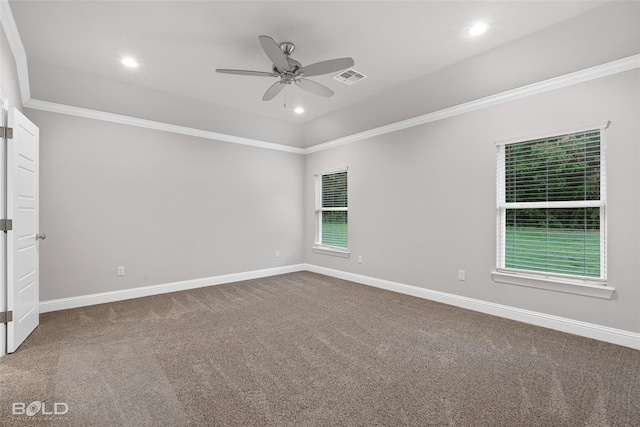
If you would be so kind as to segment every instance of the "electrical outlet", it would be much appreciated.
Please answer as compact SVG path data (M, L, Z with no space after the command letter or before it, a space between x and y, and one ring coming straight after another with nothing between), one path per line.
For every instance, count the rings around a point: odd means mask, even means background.
M280 252L281 251L277 250L275 252L275 257L278 258L280 257Z
M459 270L458 275L458 280L463 281L467 280L466 279L466 274L465 270Z
M125 271L124 266L118 266L117 269L117 276L123 276L125 275Z
M361 264L363 263L363 258L361 254L359 257L358 255L358 263Z

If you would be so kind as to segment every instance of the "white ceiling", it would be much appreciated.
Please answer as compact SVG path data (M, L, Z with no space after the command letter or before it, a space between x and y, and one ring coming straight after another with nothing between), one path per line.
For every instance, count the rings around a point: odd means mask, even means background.
M538 31L601 5L603 1L504 1L500 2L416 1L363 1L341 2L317 1L260 1L256 2L234 1L10 1L11 6L29 61L66 67L81 72L291 123L304 123L485 51ZM258 35L271 35L277 42L288 41L295 43L296 49L292 56L304 65L328 59L349 56L355 60L355 68L369 77L352 87L332 80L331 75L311 78L335 90L336 94L330 98L322 98L291 86L286 91L288 109L283 109L283 94L268 102L261 101L262 95L276 79L217 74L215 68L228 68L269 71L271 66L258 41ZM476 38L471 38L464 33L471 24L480 20L490 23L490 32ZM122 56L134 56L141 65L136 69L125 69L119 62ZM78 94L78 104L82 104L79 91L71 81L66 89L72 104L74 91ZM308 111L300 117L293 113L294 106L302 106ZM39 81L38 87L46 87L48 81Z

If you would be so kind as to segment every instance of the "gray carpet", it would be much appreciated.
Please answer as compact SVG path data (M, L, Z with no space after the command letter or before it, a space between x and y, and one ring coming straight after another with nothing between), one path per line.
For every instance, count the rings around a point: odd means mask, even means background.
M403 426L636 426L640 424L640 351L583 338L306 272L278 276L41 315L41 324L16 353L0 359L0 425L145 426ZM31 420L12 415L12 402L44 401L47 412L56 401L68 404L67 414L43 416L41 411Z

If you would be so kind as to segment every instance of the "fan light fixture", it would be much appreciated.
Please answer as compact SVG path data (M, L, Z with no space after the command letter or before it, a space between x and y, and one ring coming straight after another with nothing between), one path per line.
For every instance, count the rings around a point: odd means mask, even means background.
M294 112L297 114L301 114L305 112L304 108L300 107L296 107L298 108L295 108Z
M122 64L128 67L132 68L136 68L138 67L138 63L133 58L129 57L126 57L121 60L121 62Z
M472 36L476 36L480 35L484 33L489 29L488 24L487 24L483 22L479 22L471 26L468 31L468 34Z
M272 84L262 97L263 102L271 100L282 91L288 85L294 84L304 90L325 97L330 97L334 95L333 90L319 83L308 79L310 77L333 73L349 68L354 65L354 60L349 57L333 59L319 62L304 66L290 56L295 49L295 45L289 42L277 43L270 36L260 35L258 39L265 53L272 63L272 70L267 72L259 71L228 69L215 69L219 73L232 74L248 76L275 77L279 80Z

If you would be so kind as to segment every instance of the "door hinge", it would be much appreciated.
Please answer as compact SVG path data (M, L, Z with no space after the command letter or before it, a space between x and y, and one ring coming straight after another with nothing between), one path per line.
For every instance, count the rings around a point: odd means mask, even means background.
M4 138L11 139L13 138L13 128L7 127L0 127L0 138Z
M0 230L5 232L5 233L10 230L13 230L12 220L10 219L0 219Z
M5 324L13 321L13 312L11 311L7 311L5 312L0 312L0 324Z

